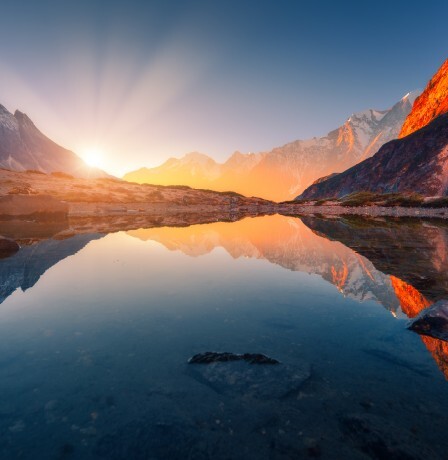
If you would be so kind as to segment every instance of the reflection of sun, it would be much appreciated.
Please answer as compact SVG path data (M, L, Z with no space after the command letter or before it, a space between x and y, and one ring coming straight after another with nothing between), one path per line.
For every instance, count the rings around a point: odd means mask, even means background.
M87 164L92 167L99 167L101 163L103 156L102 152L97 148L89 148L84 150L82 157Z

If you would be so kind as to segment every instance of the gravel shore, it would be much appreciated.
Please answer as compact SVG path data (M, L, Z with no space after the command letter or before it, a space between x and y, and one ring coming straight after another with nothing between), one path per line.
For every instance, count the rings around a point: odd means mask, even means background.
M370 206L349 207L334 205L325 205L319 206L287 203L289 204L278 204L278 212L285 215L302 214L308 215L319 214L327 216L350 215L356 215L370 217L413 217L436 218L448 218L448 208L430 208L392 207Z

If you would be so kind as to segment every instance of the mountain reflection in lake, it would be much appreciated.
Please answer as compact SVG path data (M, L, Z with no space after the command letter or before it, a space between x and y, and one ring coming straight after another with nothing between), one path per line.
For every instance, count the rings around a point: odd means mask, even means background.
M447 297L447 229L438 222L303 218L270 216L184 227L157 227L107 234L107 227L56 228L23 234L23 227L4 226L0 232L21 242L20 252L0 261L0 335L0 428L3 434L0 457L31 459L270 459L315 458L332 459L445 458L448 397L448 343L427 337L421 337L405 329L406 321L434 301ZM208 365L187 365L188 357L206 351L263 353L282 362L255 375L220 363Z

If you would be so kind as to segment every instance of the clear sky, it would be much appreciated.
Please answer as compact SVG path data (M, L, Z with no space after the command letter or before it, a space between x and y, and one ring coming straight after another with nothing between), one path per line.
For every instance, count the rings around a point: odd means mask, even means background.
M222 161L236 149L243 152L267 150L293 140L321 135L338 126L353 112L369 108L386 109L410 90L422 87L448 56L448 1L368 1L206 0L48 1L0 0L0 102L12 112L17 108L27 113L43 132L62 145L82 155L91 148L103 151L102 166L111 173L120 174L141 166L155 166L171 156L180 156L189 151L200 151Z

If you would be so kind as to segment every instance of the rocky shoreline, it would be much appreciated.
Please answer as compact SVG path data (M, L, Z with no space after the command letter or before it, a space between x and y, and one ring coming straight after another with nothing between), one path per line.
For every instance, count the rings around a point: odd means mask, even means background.
M139 217L183 215L207 215L207 220L236 220L243 217L274 214L295 215L320 215L329 216L354 215L370 217L405 217L448 218L448 208L389 206L370 205L366 206L343 206L337 202L326 202L322 204L297 202L287 202L277 203L254 197L247 197L231 192L221 192L193 189L183 186L159 186L135 184L116 179L85 179L75 178L62 173L49 175L33 172L16 172L0 169L0 220L21 219L36 219L58 220L79 217Z
M324 205L310 205L287 203L289 204L279 204L277 213L287 215L317 215L330 216L352 215L370 217L406 217L441 218L445 219L448 218L448 208L405 207L397 206L393 207L375 206L356 206Z

